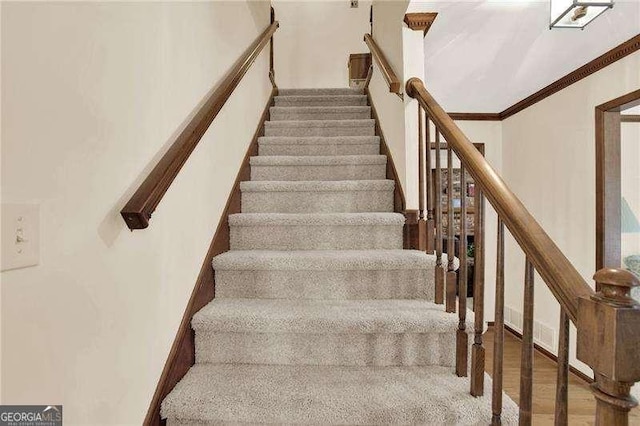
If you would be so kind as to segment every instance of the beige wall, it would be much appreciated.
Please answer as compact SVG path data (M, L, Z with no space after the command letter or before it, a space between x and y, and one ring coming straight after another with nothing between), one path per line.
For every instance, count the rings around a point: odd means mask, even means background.
M239 1L195 3L2 3L2 202L39 202L41 215L41 256L39 266L2 273L1 295L2 347L2 404L64 404L65 424L141 424L204 257L245 152L270 92L268 77L268 48L259 58L225 106L161 202L147 230L128 232L118 211L200 101L269 22L269 3Z
M414 204L415 196L412 191L407 191L407 167L407 146L405 140L405 102L395 94L389 92L388 86L377 64L374 60L374 69L369 88L372 99L380 120L380 125L393 158L402 187L408 202L407 207ZM404 83L403 28L402 19L409 3L406 0L392 2L386 1L373 1L373 37L392 67L401 83Z
M363 40L364 34L370 32L369 15L371 1L361 0L358 8L351 8L349 1L308 1L274 0L273 5L280 28L275 36L274 55L277 85L283 88L309 88L348 87L348 59L350 53L365 53L369 50Z
M640 85L640 52L636 52L530 107L502 122L503 134L503 175L506 181L588 283L593 284L592 276L595 271L595 144L594 107L637 89ZM505 277L507 289L506 305L522 312L523 255L513 240L509 238L506 245L506 260ZM556 342L559 317L559 308L556 301L540 278L536 276L535 319L555 330ZM572 354L572 363L588 371Z

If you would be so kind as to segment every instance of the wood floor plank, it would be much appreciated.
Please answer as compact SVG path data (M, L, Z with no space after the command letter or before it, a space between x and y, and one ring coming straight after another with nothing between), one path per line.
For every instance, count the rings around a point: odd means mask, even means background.
M536 350L534 356L533 385L533 408L532 425L554 425L555 394L557 370L556 363ZM587 383L571 372L569 378L569 390L568 425L573 426L581 426L594 425L595 413L595 401ZM519 339L509 332L505 332L504 347L503 389L513 400L518 401L520 388L520 359L521 343ZM494 334L493 327L489 327L484 336L487 360L492 358ZM640 408L634 408L630 414L629 425L640 426ZM492 363L486 363L486 373L492 374Z

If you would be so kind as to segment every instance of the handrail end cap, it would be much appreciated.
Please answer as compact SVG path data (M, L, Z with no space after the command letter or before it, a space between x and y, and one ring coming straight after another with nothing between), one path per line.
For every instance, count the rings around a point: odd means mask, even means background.
M413 86L418 84L418 83L423 85L422 81L420 78L416 77L411 77L413 78L408 79L405 86L405 93L407 93L411 98L415 98L415 91Z
M134 212L122 210L120 213L127 226L130 230L143 229L147 228L149 225L150 214L149 216L142 212Z

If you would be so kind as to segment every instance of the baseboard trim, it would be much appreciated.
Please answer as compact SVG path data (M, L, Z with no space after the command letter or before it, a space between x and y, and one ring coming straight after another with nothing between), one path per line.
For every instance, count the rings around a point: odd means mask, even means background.
M594 379L581 371L570 365L569 368L570 372L588 384L594 383ZM534 346L535 350L552 361L557 364L557 356L548 350L534 342ZM504 329L518 339L522 341L522 334L506 324ZM486 323L490 327L495 327L495 322L491 321Z
M250 157L256 155L258 151L258 138L264 134L264 122L269 119L269 107L273 105L274 98L277 94L277 88L273 88L250 144L247 150L214 235L204 260L193 290L184 312L182 319L153 396L144 421L144 425L151 426L163 425L165 421L160 418L160 408L162 401L195 362L195 347L194 340L195 336L190 324L192 316L213 299L215 286L213 269L211 265L213 257L230 249L229 242L230 238L228 220L229 214L240 212L241 202L240 182L250 179Z

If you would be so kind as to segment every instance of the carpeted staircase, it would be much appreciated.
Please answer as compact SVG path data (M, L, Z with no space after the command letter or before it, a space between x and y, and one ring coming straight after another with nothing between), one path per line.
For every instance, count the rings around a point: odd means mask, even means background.
M196 342L196 363L162 403L162 415L170 425L261 423L286 424L489 424L491 418L490 397L471 398L468 379L454 375L457 315L445 313L442 305L433 304L435 257L418 251L402 250L404 215L393 212L394 182L386 179L386 156L382 156L365 94L351 89L281 89L259 142L259 156L251 158L251 181L242 183L242 213L229 216L232 250L214 258L216 298L192 318ZM505 396L504 423L515 423L516 405ZM487 377L485 395L490 395L490 381Z

